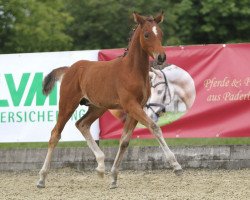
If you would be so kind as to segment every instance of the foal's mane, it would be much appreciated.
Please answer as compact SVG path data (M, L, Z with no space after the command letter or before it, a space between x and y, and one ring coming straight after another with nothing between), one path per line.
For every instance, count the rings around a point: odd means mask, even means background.
M122 57L125 57L128 53L130 44L135 32L139 25L140 24L138 24L134 25L134 26L130 32L129 35L127 48L124 49L124 53L123 53ZM155 19L151 16L146 16L145 19L146 21L153 22L154 20Z

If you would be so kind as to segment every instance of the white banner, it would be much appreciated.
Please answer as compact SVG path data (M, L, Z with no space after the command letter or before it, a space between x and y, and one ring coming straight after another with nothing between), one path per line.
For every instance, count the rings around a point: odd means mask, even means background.
M98 50L94 50L90 51L78 51L62 52L38 53L10 54L0 55L0 142L31 142L48 141L50 137L51 131L56 122L58 110L59 93L60 83L57 83L54 89L48 97L45 97L42 93L42 80L49 72L55 68L63 66L69 66L79 60L90 60L94 61L98 60ZM87 111L87 107L83 106L79 106L66 125L62 133L61 141L70 141L83 140L84 138L75 126L75 122ZM91 132L95 140L99 139L99 124L98 120L91 126Z

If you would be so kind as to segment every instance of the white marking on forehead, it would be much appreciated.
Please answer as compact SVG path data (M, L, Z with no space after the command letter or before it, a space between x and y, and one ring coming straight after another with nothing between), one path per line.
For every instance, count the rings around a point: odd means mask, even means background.
M156 26L153 26L152 29L153 33L157 36L158 33L157 30Z

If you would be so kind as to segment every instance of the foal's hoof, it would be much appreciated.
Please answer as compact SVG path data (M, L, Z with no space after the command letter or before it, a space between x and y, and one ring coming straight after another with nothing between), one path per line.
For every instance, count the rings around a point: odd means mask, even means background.
M178 168L180 169L174 169L174 172L176 176L180 176L184 173L183 172L182 168Z
M39 180L37 184L37 188L45 188L45 181Z
M104 178L105 170L101 170L97 168L96 167L97 174L100 178Z
M110 187L110 189L114 189L118 187L116 183L112 183Z

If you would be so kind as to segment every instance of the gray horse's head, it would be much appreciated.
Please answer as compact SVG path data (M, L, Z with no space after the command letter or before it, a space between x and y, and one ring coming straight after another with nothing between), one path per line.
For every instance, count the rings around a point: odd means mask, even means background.
M156 70L152 68L152 70L149 74L151 82L151 95L146 105L145 110L146 114L155 122L157 122L159 117L162 112L165 112L165 103L166 101L170 101L169 96L168 83L165 74L160 70Z

